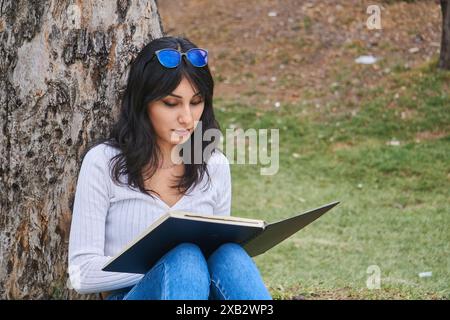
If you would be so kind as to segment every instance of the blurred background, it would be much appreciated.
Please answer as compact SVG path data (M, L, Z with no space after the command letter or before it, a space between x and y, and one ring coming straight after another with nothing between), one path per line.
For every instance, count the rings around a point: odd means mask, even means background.
M442 16L439 1L379 1L381 29L367 28L369 1L267 1L246 1L166 0L157 2L165 34L186 36L200 47L208 48L210 55L210 66L216 83L214 107L222 128L280 129L280 161L278 174L262 177L258 165L232 165L233 193L232 215L272 221L290 216L335 200L341 201L340 205L308 227L255 260L273 296L282 299L443 299L450 297L450 72L437 69L442 31Z

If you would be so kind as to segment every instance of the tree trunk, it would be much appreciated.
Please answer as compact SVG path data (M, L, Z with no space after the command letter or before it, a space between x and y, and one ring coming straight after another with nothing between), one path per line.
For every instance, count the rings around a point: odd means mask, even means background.
M71 215L77 178L80 166L80 157L88 142L105 135L118 112L120 96L124 88L130 62L145 43L164 35L155 0L56 0L34 1L2 0L0 4L0 164L0 299L47 299L92 298L97 295L80 296L68 288L67 255Z
M441 0L442 20L442 33L441 48L440 55L439 68L450 70L450 0Z

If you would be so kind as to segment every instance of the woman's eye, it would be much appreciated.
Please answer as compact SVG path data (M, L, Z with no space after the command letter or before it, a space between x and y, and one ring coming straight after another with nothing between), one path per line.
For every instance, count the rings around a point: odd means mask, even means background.
M173 107L179 104L177 103L171 103L164 101L163 102L166 106ZM197 100L199 101L191 102L192 105L198 105L204 101L202 100Z
M165 101L162 102L167 106L173 107L177 105L177 103L173 104L169 103Z

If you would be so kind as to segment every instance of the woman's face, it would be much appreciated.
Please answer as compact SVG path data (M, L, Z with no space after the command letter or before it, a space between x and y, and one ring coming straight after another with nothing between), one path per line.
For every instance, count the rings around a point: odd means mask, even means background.
M187 79L184 76L178 87L169 95L159 100L153 102L148 105L148 111L149 119L155 130L157 137L157 142L160 147L167 146L172 146L183 143L188 140L194 129L201 116L204 109L204 101L199 92L194 90Z

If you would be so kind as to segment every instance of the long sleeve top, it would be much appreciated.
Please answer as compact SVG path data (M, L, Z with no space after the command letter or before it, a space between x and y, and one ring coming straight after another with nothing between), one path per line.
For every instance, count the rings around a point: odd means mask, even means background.
M70 233L68 258L69 278L73 289L82 294L116 290L136 284L144 276L140 274L109 272L101 270L108 260L117 254L162 215L168 211L177 210L214 215L230 215L231 203L231 179L229 163L225 155L219 151L215 151L207 163L208 170L211 180L208 186L206 173L201 183L189 189L187 193L171 207L157 197L153 198L135 188L115 184L110 176L109 160L120 151L105 144L100 144L88 151L83 160L77 182Z

